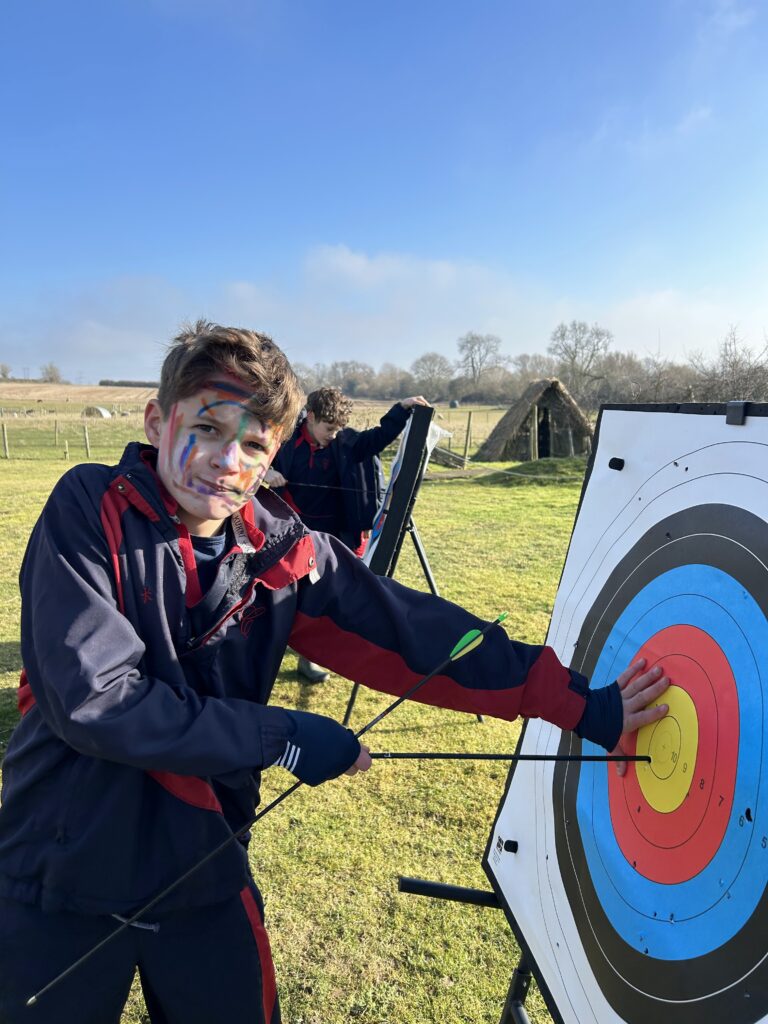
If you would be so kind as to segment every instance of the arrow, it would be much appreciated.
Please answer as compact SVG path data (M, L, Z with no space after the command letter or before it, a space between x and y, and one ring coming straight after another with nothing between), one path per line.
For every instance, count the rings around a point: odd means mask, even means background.
M629 756L625 755L550 755L528 754L480 753L402 752L376 752L369 755L374 759L394 760L401 759L434 760L465 760L553 762L636 762L651 763L651 757L646 755Z
M25 1002L28 1007L34 1006L42 996L63 980L152 909L163 899L180 886L199 870L239 839L267 814L304 784L298 781L279 795L244 825L195 863L173 882L132 915L124 920L117 928L49 982ZM450 664L477 648L482 642L486 633L506 618L507 613L503 613L481 629L472 629L460 639L447 658L410 688L355 734L357 739L366 733Z

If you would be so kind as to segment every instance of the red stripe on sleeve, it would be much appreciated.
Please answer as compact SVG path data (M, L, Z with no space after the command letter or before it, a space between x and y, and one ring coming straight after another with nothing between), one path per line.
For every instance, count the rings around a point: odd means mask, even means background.
M187 608L191 608L201 600L203 595L199 580L195 554L189 532L184 524L178 523L177 527L179 535L179 547L183 562L186 578L185 603Z
M165 771L147 771L148 775L174 796L186 803L201 809L222 813L222 808L211 785L204 780L193 776L186 776Z
M541 653L528 672L520 712L525 717L540 717L555 724L562 729L571 730L578 724L584 712L586 702L585 697L570 688L571 680L570 672L561 664L552 647L544 647Z
M526 678L517 682L510 680L506 688L488 689L463 686L447 675L437 675L414 694L415 701L458 711L481 714L512 721L521 715L544 718L562 728L571 728L579 721L584 709L584 697L570 689L571 676L549 648L544 648L539 658L533 663ZM290 645L302 655L372 689L399 696L417 683L422 676L411 670L401 655L383 648L355 634L343 630L329 617L313 618L298 612L289 641Z
M26 670L22 670L19 681L19 686L17 696L17 707L22 717L36 704L36 699L32 691L27 677Z
M276 1002L276 985L274 967L269 940L257 902L250 888L246 887L239 894L250 923L258 951L261 968L263 1008L265 1024L271 1024Z
M125 615L125 609L119 560L119 553L123 537L121 517L129 503L122 493L111 489L105 492L102 499L100 510L100 519L107 543L114 577L118 606L121 612Z

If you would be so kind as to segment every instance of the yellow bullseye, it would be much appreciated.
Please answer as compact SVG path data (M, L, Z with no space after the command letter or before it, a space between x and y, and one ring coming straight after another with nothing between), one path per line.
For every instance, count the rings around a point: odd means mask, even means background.
M689 694L682 687L670 686L666 692L649 706L654 707L664 703L669 706L668 715L660 721L644 727L638 733L636 754L651 756L651 763L636 763L639 784L647 803L659 813L671 813L681 805L687 794L694 774L698 745L698 720L695 705Z

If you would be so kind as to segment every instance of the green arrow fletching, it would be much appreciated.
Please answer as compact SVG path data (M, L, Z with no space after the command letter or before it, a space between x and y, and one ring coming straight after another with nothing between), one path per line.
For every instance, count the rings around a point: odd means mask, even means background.
M450 654L450 659L455 660L463 655L476 648L481 644L484 638L478 629L473 629L464 635L455 646Z
M450 653L450 660L455 660L475 649L484 641L484 632L478 629L474 629L467 632L458 642ZM500 614L494 622L494 624L501 623L507 616L507 612Z

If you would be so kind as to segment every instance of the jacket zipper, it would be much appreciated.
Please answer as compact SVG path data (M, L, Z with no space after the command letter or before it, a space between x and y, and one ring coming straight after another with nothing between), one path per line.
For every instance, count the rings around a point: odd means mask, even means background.
M244 596L233 606L228 611L208 632L201 637L192 637L186 643L186 647L189 651L194 648L199 648L205 645L208 641L224 624L231 617L248 601L259 581L255 579L250 585Z

